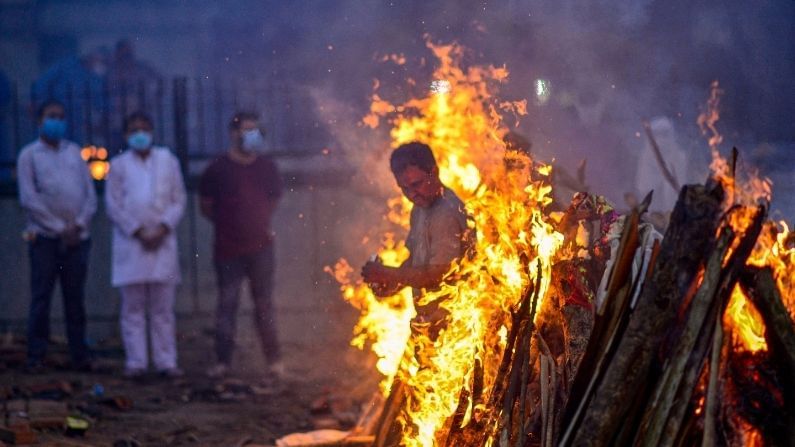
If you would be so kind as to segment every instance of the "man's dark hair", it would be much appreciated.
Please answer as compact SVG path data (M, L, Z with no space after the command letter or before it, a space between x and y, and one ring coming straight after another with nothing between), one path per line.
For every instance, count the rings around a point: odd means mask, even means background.
M46 109L52 106L58 106L65 111L66 109L64 104L60 101L53 99L48 99L41 104L37 109L37 115L36 113L37 120L41 121Z
M241 125L243 121L259 121L259 116L256 112L246 111L240 111L235 113L229 124L229 130L239 130Z
M150 116L144 112L140 111L136 111L128 115L125 119L123 125L123 132L126 133L128 132L133 122L138 121L142 121L147 123L150 128L154 128L154 123Z
M402 173L409 166L415 166L425 172L430 173L438 167L431 149L427 144L416 142L411 142L400 146L392 152L390 159L390 167L394 175Z

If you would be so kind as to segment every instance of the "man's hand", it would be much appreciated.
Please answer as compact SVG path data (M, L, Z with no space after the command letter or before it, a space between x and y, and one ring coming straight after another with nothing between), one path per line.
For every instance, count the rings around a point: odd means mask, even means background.
M393 275L394 268L387 267L378 262L369 261L362 267L361 274L365 282L369 283L392 284L397 281L394 274Z
M378 283L369 283L370 288L376 296L381 298L388 297L394 295L401 290L402 286L397 284L390 286L384 284Z
M361 273L365 282L368 283L375 294L380 297L385 297L395 294L403 285L399 280L398 269L384 266L379 262L369 261L363 267Z
M134 235L141 243L145 250L150 251L155 251L161 246L169 232L168 227L162 223L153 228L149 227L142 227L135 231Z
M81 227L70 223L60 236L62 241L66 247L74 247L80 244L80 236L82 231Z

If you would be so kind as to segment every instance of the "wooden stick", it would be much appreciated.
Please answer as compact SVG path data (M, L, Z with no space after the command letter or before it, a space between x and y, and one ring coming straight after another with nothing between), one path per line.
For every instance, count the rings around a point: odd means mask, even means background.
M639 431L639 445L657 445L669 415L677 390L681 383L685 369L698 340L698 336L708 316L720 284L722 262L733 236L733 232L727 228L719 237L718 241L707 262L701 285L691 303L687 320L679 336L677 345L664 366L664 370L648 406Z
M626 425L632 405L632 398L654 372L652 365L667 332L676 318L676 311L695 279L699 266L703 264L714 239L719 220L724 194L720 185L713 181L704 186L698 185L688 185L682 188L659 252L652 280L646 283L612 356L590 391L582 396L587 402L577 418L569 419L560 445L609 445L612 438ZM588 369L581 365L580 371Z
M548 426L547 422L549 418L549 384L548 382L549 366L546 360L546 355L540 355L540 376L541 398L542 429L541 437L542 439L542 445L546 446L547 445L546 441L547 437Z
M613 354L616 344L624 330L629 317L631 262L638 245L638 227L640 208L635 208L625 224L613 269L609 275L610 280L607 285L608 293L597 317L583 357L571 386L563 418L562 426L567 428L563 434L562 443L568 442L576 431L577 426L603 373Z
M734 288L741 273L745 268L746 261L751 253L761 232L766 213L766 205L759 205L750 225L746 228L733 252L723 268L721 282L713 308L712 315L706 320L710 322L712 318L721 318L724 312L733 288ZM711 329L705 327L706 336L701 336L694 350L690 360L690 367L682 380L672 407L659 446L664 447L672 446L686 413L687 408L700 373L703 368L707 352L711 343Z
M795 388L795 324L783 302L778 286L772 272L769 267L761 268L747 267L746 272L741 279L741 285L764 320L766 329L765 336L771 350L772 357L778 362L783 370L781 377L788 380L785 384L789 383ZM795 395L790 395L789 398L795 399ZM795 393L794 388L791 392Z
M511 374L509 374L515 355L519 354L517 343L521 344L521 339L519 339L522 329L533 331L535 327L533 323L539 298L542 270L540 260L537 265L536 283L528 288L518 311L514 313L508 339L487 406L490 409L496 409L498 404L505 398L506 389L510 384ZM484 445L493 435L495 430L500 430L501 412L496 411L487 416L484 427L475 445ZM528 326L523 325L526 320Z
M668 167L662 156L661 151L653 135L650 124L649 122L644 120L643 125L646 135L650 143L657 162L660 167L663 176L676 193L680 190L680 184Z
M745 273L741 279L741 285L764 320L765 326L765 336L768 346L771 362L779 372L778 376L781 382L785 402L791 402L795 400L795 324L783 302L776 281L770 268L747 267ZM786 416L785 432L778 444L795 447L795 412L790 411ZM777 442L771 440L771 445Z
M709 367L709 379L706 400L704 430L701 447L711 447L717 445L717 431L716 426L718 415L719 404L718 399L720 387L719 380L720 361L723 342L723 323L720 315L715 321L712 349Z
M352 432L353 433L364 435L371 435L373 434L380 415L384 408L385 400L380 391L376 391L373 395L360 416Z
M553 443L555 432L555 424L554 424L556 417L555 413L557 389L556 383L557 385L556 365L552 356L548 356L547 360L549 364L551 390L550 388L548 423L546 434L547 447L554 447Z
M525 417L528 388L528 383L530 379L530 350L528 346L523 359L522 364L521 383L519 407L519 429L517 446L523 447L526 441Z
M396 420L405 402L407 390L405 384L397 378L394 379L390 392L375 428L375 437L373 447L380 447L391 446L395 440L396 432Z

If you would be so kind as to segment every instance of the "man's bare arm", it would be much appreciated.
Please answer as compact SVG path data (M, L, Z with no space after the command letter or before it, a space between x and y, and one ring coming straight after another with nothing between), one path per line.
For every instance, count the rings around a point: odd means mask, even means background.
M410 266L404 263L401 267L387 267L375 262L369 262L362 268L362 276L366 282L381 284L387 289L391 290L408 286L419 289L424 288L432 288L438 286L451 266L447 265Z

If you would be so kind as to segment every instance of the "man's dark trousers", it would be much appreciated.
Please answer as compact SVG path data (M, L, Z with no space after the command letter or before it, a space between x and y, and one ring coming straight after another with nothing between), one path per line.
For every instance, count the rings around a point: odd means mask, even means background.
M42 362L45 356L50 333L50 305L56 280L60 280L66 325L66 330L70 353L73 366L84 366L89 360L89 354L85 339L86 321L84 302L84 287L86 278L90 241L86 240L73 247L66 247L60 239L37 236L33 241L29 242L29 251L31 274L31 287L32 297L28 322L28 364L36 364Z
M255 324L265 357L271 363L279 361L280 355L272 297L274 266L274 251L271 243L259 251L228 260L215 262L219 291L216 315L216 353L219 363L230 365L235 344L236 320L241 287L244 280L248 278L252 298L254 303Z

